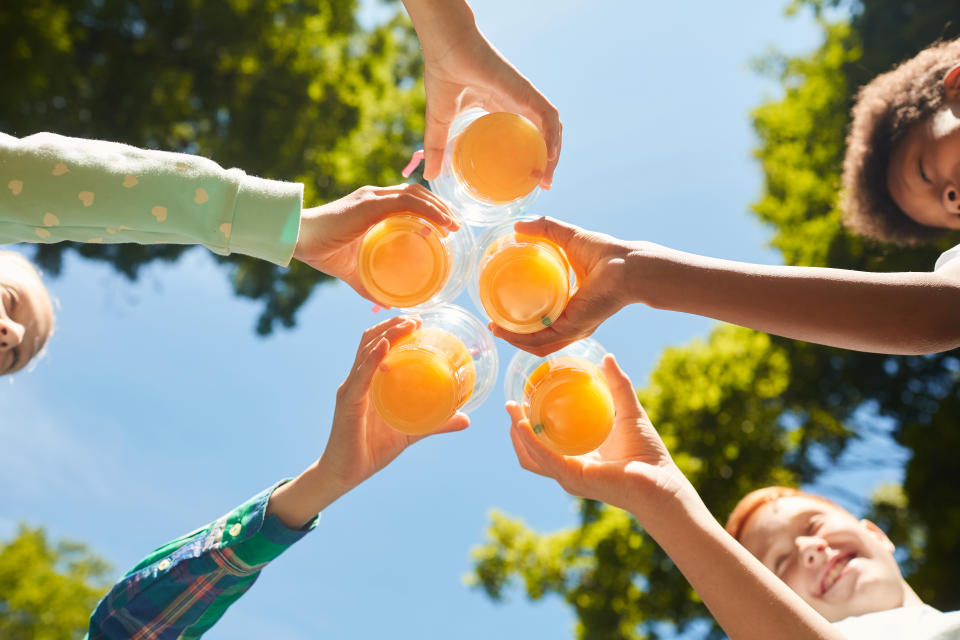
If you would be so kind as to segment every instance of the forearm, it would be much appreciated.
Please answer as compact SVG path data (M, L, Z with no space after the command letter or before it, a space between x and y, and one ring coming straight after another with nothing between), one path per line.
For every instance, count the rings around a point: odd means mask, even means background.
M704 257L645 243L635 243L627 260L627 276L632 301L645 303L653 307L701 315L785 337L860 351L899 354L922 354L948 350L960 345L960 282L939 272L875 273L825 268L758 265Z
M267 506L273 495L287 484L275 489L271 487L204 527L155 549L120 580L100 603L90 619L88 640L110 640L130 637L130 628L149 628L155 637L198 638L215 624L227 609L253 585L262 569L316 526L316 519L304 522L297 528L286 527L276 518L271 518Z
M309 522L336 500L349 491L350 487L346 487L334 480L321 459L317 461L292 481L281 486L274 491L267 506L267 515L275 515L284 525L296 530Z
M472 10L464 0L402 0L416 31L425 55L440 55L458 40L479 34Z
M766 640L770 638L781 640L843 640L841 634L726 532L712 516L697 496L686 501L673 500L670 507L659 511L655 520L635 515L644 527L671 558L690 583L720 625L732 640Z
M202 244L218 254L240 253L282 264L288 263L297 238L303 185L255 178L238 169L225 170L213 161L197 156L136 148L124 144L41 133L19 139L0 132L0 242L51 243L65 241L91 243Z

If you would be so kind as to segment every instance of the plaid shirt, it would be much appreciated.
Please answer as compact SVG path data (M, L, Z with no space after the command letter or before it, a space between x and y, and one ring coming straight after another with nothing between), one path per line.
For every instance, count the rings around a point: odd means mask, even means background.
M265 516L270 495L281 482L254 497L209 525L156 549L115 585L99 604L91 619L87 640L188 640L199 638L215 624L230 606L252 586L263 567L316 526L319 516L300 530L287 529L274 515Z

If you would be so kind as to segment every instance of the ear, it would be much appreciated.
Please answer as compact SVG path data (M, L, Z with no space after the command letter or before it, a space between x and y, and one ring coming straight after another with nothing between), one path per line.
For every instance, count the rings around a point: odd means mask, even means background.
M960 114L960 63L948 70L945 75L942 82L945 94L946 101L955 115Z
M865 519L861 519L859 523L863 526L880 541L884 548L892 554L895 550L895 546L882 529L879 528L876 524L869 520Z

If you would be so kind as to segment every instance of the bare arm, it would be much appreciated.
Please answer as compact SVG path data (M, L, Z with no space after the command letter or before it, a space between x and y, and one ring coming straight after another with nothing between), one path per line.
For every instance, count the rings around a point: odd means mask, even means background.
M734 539L713 518L691 484L679 470L636 397L630 380L609 355L602 364L616 407L616 421L610 436L596 451L580 456L561 456L546 448L533 432L520 407L514 402L506 406L512 420L511 436L521 467L554 479L570 494L602 501L630 511L677 565L732 640L843 640L840 633Z
M627 278L633 300L655 307L696 314L786 337L854 350L896 354L924 354L948 350L960 346L960 263L955 261L934 272L877 273L827 268L759 265L704 257L645 243L637 243L626 260Z
M563 248L576 272L578 288L560 318L549 327L533 334L517 334L492 326L493 334L537 355L546 355L578 339L589 336L602 322L628 304L643 303L652 307L695 314L798 340L861 351L894 354L927 354L960 347L960 260L953 260L934 272L878 273L826 268L760 265L705 257L646 242L629 242L547 218L516 223L516 230L548 238Z

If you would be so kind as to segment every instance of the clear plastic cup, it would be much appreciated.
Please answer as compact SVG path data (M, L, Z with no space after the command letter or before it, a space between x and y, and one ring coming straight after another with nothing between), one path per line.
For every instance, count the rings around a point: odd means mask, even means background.
M468 412L479 406L492 390L497 375L498 359L493 337L479 319L460 307L447 305L419 314L422 323L420 328L392 345L382 364L375 373L371 386L371 400L380 417L395 430L410 434L430 433L445 423L458 411Z
M459 115L451 125L440 175L430 183L431 189L446 200L470 225L483 226L495 223L524 212L540 193L538 185L546 166L546 144L536 127L521 115L504 112L489 113L481 109L471 109Z
M580 455L598 448L609 435L614 423L614 403L606 380L599 366L606 352L599 343L591 339L583 339L543 358L519 350L508 365L505 382L506 398L520 404L535 433L552 450L563 455Z
M477 244L477 258L470 284L470 294L478 308L482 308L490 319L500 327L518 333L533 333L549 326L559 318L575 288L575 277L564 252L559 246L543 238L516 233L513 228L514 219L486 229Z
M362 283L375 300L383 306L405 309L427 309L451 302L463 289L472 270L475 242L471 230L463 223L456 232L442 230L430 221L410 213L401 213L386 218L369 229L361 240L357 261L357 270Z

